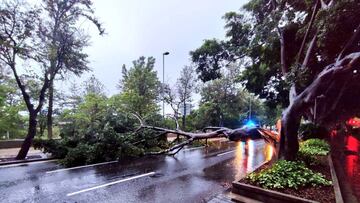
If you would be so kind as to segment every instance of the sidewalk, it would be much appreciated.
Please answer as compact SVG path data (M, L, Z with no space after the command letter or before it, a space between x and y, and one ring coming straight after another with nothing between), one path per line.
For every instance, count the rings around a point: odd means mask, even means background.
M21 148L9 148L7 149L0 149L0 163L15 161L15 158L20 149ZM48 158L48 156L39 150L36 150L32 147L31 147L26 158L27 160L34 159L41 159Z

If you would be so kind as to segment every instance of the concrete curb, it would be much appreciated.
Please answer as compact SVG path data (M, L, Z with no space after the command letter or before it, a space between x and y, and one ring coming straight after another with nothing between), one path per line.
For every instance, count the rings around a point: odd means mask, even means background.
M331 155L328 155L328 160L330 168L330 170L332 178L333 185L335 196L336 203L344 203L340 188L339 183L335 169L333 163Z
M259 201L270 203L301 203L317 203L317 201L310 200L279 192L271 190L265 189L251 185L237 182L233 182L233 188L232 193L249 198ZM235 200L236 202L236 199L232 199Z
M0 163L0 166L10 165L17 164L27 163L36 162L42 161L57 160L54 158L39 158L41 159L36 159L22 160L14 161L4 162Z

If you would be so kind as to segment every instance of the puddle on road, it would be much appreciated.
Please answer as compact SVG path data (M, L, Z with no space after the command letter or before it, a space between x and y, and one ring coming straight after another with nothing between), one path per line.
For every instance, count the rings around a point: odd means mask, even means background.
M235 154L235 158L214 165L208 168L204 169L204 178L214 180L218 182L226 182L231 181L238 180L246 176L246 174L254 170L260 166L266 161L271 160L274 150L273 146L261 139L256 140L249 140L245 142L240 142L236 143Z

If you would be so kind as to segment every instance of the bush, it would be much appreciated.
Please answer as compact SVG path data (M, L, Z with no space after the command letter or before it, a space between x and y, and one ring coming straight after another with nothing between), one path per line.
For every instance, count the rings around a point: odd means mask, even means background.
M319 158L315 156L324 156L328 154L330 150L330 146L326 143L326 141L318 139L310 139L308 140L300 143L300 146L297 159L304 162L309 165L316 165L320 164Z
M248 175L248 179L253 183L257 184L264 188L277 189L292 188L296 189L300 187L308 186L309 185L313 186L322 185L327 186L332 184L332 182L325 179L322 174L313 172L313 171L306 167L304 163L300 162L280 160L271 167L271 168L263 170L257 173L252 173Z
M304 123L306 124L301 124L299 128L299 135L302 140L312 139L316 138L320 139L324 139L327 138L328 134L328 132L326 128L319 126L313 123Z
M64 159L61 160L60 163L68 167L76 166L81 165L89 164L93 162L92 157L94 151L94 147L86 144L79 144L77 147L69 149L69 150Z
M302 153L309 155L323 155L323 156L328 154L330 150L330 146L329 145L326 141L318 139L310 139L300 143L300 145L299 152Z
M33 147L36 149L42 149L44 153L49 153L55 158L65 158L68 152L68 148L67 145L69 145L69 142L68 144L64 144L67 142L63 140L48 140L34 139L33 143ZM70 144L74 144L76 147L76 144L75 143L71 143Z

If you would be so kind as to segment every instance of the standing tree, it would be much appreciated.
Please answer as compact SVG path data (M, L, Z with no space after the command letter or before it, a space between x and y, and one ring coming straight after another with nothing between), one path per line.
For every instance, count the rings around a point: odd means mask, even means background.
M359 87L357 70L359 61L359 55L353 52L359 51L360 29L360 2L351 0L338 1L328 0L303 1L289 0L265 0L261 1L253 0L243 7L244 15L232 12L225 15L227 34L227 39L223 41L210 40L205 42L203 46L191 53L193 61L198 65L198 71L203 78L210 79L218 77L219 69L230 62L240 62L245 68L241 78L248 89L267 99L274 108L277 103L281 103L284 107L288 105L287 110L283 111L280 150L281 157L289 160L294 159L298 150L297 131L302 117L312 121L316 112L317 123L329 125L336 121L341 121L358 112L358 106L353 98L360 94ZM322 108L315 112L315 104L320 102ZM287 98L286 92L290 93Z
M105 88L104 84L102 84L100 80L99 80L93 75L89 78L84 82L83 81L84 91L84 96L91 94L102 96L105 96ZM74 95L73 94L73 98L78 102L79 98ZM72 90L75 90L75 87L72 87Z
M83 53L83 48L88 44L81 36L81 31L69 27L65 24L61 26L65 31L52 32L49 28L46 20L42 19L48 10L57 9L51 7L53 1L44 1L45 7L38 9L34 8L22 1L3 1L0 5L0 61L8 66L11 70L19 88L29 113L29 123L28 132L16 159L24 159L36 134L37 122L37 117L44 104L47 90L50 86L56 75L68 69L86 66L86 59L87 55ZM19 73L21 66L25 67L30 64L33 70L36 67L40 68L38 78L41 82L41 86L37 96L33 97L27 90L28 86ZM68 19L75 20L81 16L94 20L92 16L91 1L75 0L73 1L63 1L61 5L69 8L65 11L77 14ZM57 47L51 47L47 42L51 37L46 35L56 35L57 42ZM48 56L59 55L56 61L52 60L55 64L49 64ZM63 12L58 15L64 15L67 14Z
M101 35L104 31L98 20L93 16L94 12L92 8L92 0L74 0L70 1L66 0L43 0L43 7L47 17L43 21L39 34L44 44L45 51L42 54L43 58L42 61L52 75L62 74L62 76L67 73L72 73L78 76L84 72L90 70L88 66L87 55L83 51L84 47L88 46L88 35L84 34L79 27L79 21L84 17L96 26ZM48 98L47 127L48 137L51 139L53 135L52 128L53 122L52 118L53 110L54 86L54 80L51 80L49 85Z
M191 102L191 97L194 90L195 90L196 78L194 74L194 69L190 66L186 66L181 70L180 77L177 81L175 88L171 88L168 84L163 84L164 87L162 88L163 92L162 94L164 98L163 98L166 103L169 104L174 112L174 117L177 121L179 118L180 112L181 110L184 112L182 116L182 129L185 129L186 121L185 122L186 116L186 104L187 102ZM180 110L181 105L183 109L181 109Z
M155 61L153 57L146 58L141 56L139 59L133 62L133 66L128 70L123 64L122 71L122 78L120 82L119 86L122 91L120 97L121 106L124 111L138 114L142 117L151 116L159 110L157 103L159 101L160 85L161 84L154 69Z
M186 66L181 70L180 77L177 81L177 91L179 96L179 100L183 103L183 113L184 111L182 122L182 128L186 130L186 104L191 102L191 98L192 94L195 89L196 79L193 67L189 66Z

